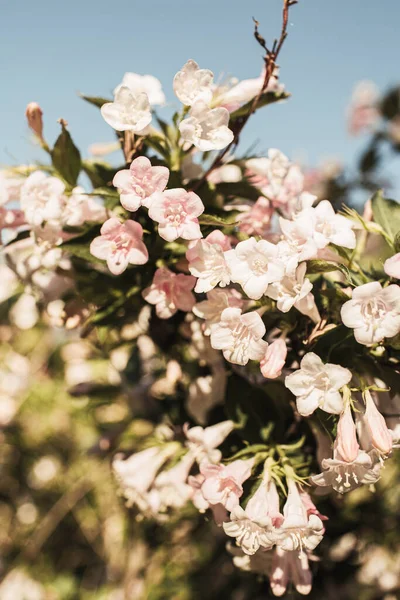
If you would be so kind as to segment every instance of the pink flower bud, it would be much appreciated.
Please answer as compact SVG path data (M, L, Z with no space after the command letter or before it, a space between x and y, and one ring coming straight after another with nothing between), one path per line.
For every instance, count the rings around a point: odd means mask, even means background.
M269 345L267 349L264 357L260 362L261 373L265 378L274 379L280 375L286 359L287 353L287 349L286 344L283 338L279 338Z
M391 435L384 418L377 408L368 389L365 393L366 408L365 413L365 421L370 433L372 445L379 451L384 454L388 454L391 452L393 443Z
M337 457L346 462L352 462L357 458L359 450L359 445L357 440L356 429L352 415L350 406L349 404L341 414L338 424L337 431L337 435L334 446L335 456L340 455Z
M398 253L393 256L392 257L387 259L384 264L384 269L385 273L391 277L398 279L400 279L400 253Z
M26 112L26 116L29 126L39 139L43 140L43 123L42 116L43 114L42 110L38 104L34 102L32 102L27 105Z

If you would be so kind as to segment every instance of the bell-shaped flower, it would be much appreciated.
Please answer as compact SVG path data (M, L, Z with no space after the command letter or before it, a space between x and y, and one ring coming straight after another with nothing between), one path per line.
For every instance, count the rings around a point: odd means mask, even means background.
M245 510L238 505L235 507L230 516L230 521L223 523L223 527L226 534L231 537L236 538L236 542L242 549L245 554L252 555L256 553L260 548L269 549L274 545L275 541L276 532L275 528L281 525L283 518L279 511L279 497L274 482L272 481L268 472L266 472L263 477L259 486L247 503Z
M179 124L179 129L183 140L190 143L203 152L222 149L232 142L234 135L228 126L229 122L229 112L224 107L211 109L205 101L201 100L197 100L192 106L189 112L189 116Z
M267 291L269 284L279 281L284 277L284 266L278 258L278 247L265 240L258 241L254 238L250 238L237 244L236 248L225 253L225 256L231 272L231 281L239 283L248 297L255 300L261 298Z
M319 356L314 353L310 352L305 354L300 364L300 369L289 375L285 379L285 386L297 397L297 409L302 416L310 416L318 407L329 413L338 414L342 411L343 405L343 400L339 390L350 382L352 375L349 370L338 365L328 363L324 364Z
M192 292L195 284L195 278L191 276L187 276L183 274L177 274L172 272L166 268L158 268L155 273L152 284L144 290L142 294L144 299L151 304L155 305L157 316L162 319L167 319L174 315L179 310L186 312L191 311L195 303L195 298Z
M207 69L200 69L198 65L194 60L190 59L175 76L173 82L173 88L176 95L181 102L186 106L190 106L200 99L209 104L211 100L212 96L213 72Z
M150 107L149 99L146 93L133 94L129 88L121 85L117 90L114 97L114 102L105 103L101 108L101 114L106 122L117 131L131 131L134 133L140 133L150 124L152 117Z
M60 219L65 200L63 196L65 187L61 180L55 177L49 176L42 172L36 171L29 176L21 187L20 203L21 207L25 214L26 221L30 224L35 227L41 226L44 222L50 222Z
M240 231L250 236L255 235L265 237L270 232L271 224L271 220L274 212L274 208L270 201L262 196L251 206L250 210L243 212L238 215L238 225Z
M337 428L337 434L335 442L335 450L336 456L349 463L354 461L357 457L360 448L357 439L356 429L350 406L348 404L340 417Z
M391 452L393 444L392 436L384 418L377 408L369 390L365 390L364 395L366 405L366 409L364 415L364 422L368 430L373 447L381 453L387 455Z
M121 87L125 87L129 89L134 96L143 93L147 94L151 106L160 105L164 105L166 100L163 92L161 83L157 78L152 75L142 75L131 72L126 72L123 77L121 84L114 90L114 94L117 94Z
M235 426L234 421L227 420L205 428L200 426L196 426L189 428L187 424L184 427L184 432L187 439L186 444L190 451L195 455L196 459L199 464L205 460L212 463L218 463L221 459L221 452L217 449L225 439L233 430Z
M400 252L387 259L384 264L384 268L385 272L388 276L396 279L400 279Z
M341 309L341 317L345 326L354 329L354 335L357 341L361 344L369 346L380 342L386 337L390 338L396 335L400 332L400 287L394 284L383 288L379 282L370 282L354 289L352 293L352 299L344 303Z
M116 218L113 217L105 222L100 231L101 235L97 237L91 242L90 249L91 254L97 258L107 261L107 265L109 269L114 275L118 275L124 272L129 264L138 265L144 265L148 260L148 252L146 247L142 240L143 236L143 230L140 224L134 221L129 220L122 223Z
M274 379L280 376L286 360L287 352L287 348L286 343L283 337L280 337L268 345L266 352L260 363L260 369L263 376L269 379Z
M273 595L277 597L283 596L286 592L289 582L291 582L299 594L303 595L307 595L311 592L312 586L312 574L309 565L308 557L306 552L290 551L286 551L278 546L275 550L272 562L272 566L270 576L270 584Z
M191 499L195 507L202 513L209 509L212 511L214 520L217 525L220 526L228 519L228 513L225 507L221 504L212 505L204 497L201 489L206 477L200 473L195 476L189 476L188 481L193 490Z
M205 335L210 335L212 325L220 322L222 312L229 307L233 307L242 308L244 303L242 297L238 291L234 289L215 289L207 292L207 300L198 303L193 307L193 311L196 316L205 320L205 327L204 331Z
M202 237L198 218L204 211L204 206L200 198L193 192L188 192L182 188L167 190L154 198L149 208L149 214L150 218L159 223L158 230L160 236L164 239L169 242L173 241L180 237L187 240L195 240Z
M186 256L189 263L189 270L193 276L197 277L197 281L195 291L198 293L208 292L218 285L224 287L230 283L230 272L225 257L224 251L230 249L231 245L228 237L218 230L208 235L204 240L200 240L187 251Z
M222 504L230 513L239 503L239 499L243 493L242 483L250 477L252 469L254 463L254 459L247 460L237 460L232 462L227 465L202 463L200 466L200 472L205 478L201 488L204 499L212 505Z
M211 332L210 338L211 346L215 349L222 350L225 359L232 363L243 365L247 364L249 360L261 360L264 355L268 345L262 338L266 331L265 326L259 314L255 311L243 314L240 308L229 307L222 312L220 322L210 326Z
M113 185L118 188L120 195L120 200L123 207L127 210L132 212L137 210L142 205L148 208L151 204L156 194L164 191L168 182L169 176L169 169L164 166L152 166L150 160L146 157L142 156L133 160L129 169L120 170L115 175L113 179Z
M169 469L163 470L157 475L152 489L149 495L149 501L154 513L164 512L170 508L182 508L189 500L194 492L188 481L189 473L194 463L195 459L194 455L189 451L182 457L176 465Z
M275 544L285 551L290 551L299 550L301 554L304 549L311 551L321 542L324 531L324 527L320 518L315 514L307 514L307 510L302 501L297 484L292 480L288 478L288 494L286 502L283 509L284 519L280 527L277 531L278 536Z
M285 276L278 282L271 284L268 288L266 295L272 299L277 301L277 308L284 313L288 312L294 305L301 313L303 306L302 300L309 296L313 285L309 279L305 277L307 266L305 262L302 262L297 268L293 277Z

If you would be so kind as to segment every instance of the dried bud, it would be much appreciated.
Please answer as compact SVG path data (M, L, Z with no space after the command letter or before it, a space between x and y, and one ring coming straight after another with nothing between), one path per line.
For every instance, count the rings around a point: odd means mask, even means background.
M29 126L39 139L43 140L43 122L42 117L43 113L39 105L34 102L32 102L27 105L26 112L26 116Z

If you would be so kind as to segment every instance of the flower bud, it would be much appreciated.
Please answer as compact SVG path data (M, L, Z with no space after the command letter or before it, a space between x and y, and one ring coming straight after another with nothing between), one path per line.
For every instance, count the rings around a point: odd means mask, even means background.
M368 389L365 393L366 408L365 413L365 421L370 433L372 445L379 451L384 454L388 454L392 451L393 440L384 418L377 408Z
M32 102L27 105L26 112L26 116L29 126L39 139L43 140L43 122L42 117L43 113L39 105L34 102Z
M337 430L337 436L335 442L335 454L340 454L340 459L346 462L352 462L357 458L359 450L359 445L357 440L356 429L349 404L342 413L339 420Z
M286 359L287 353L287 349L286 344L283 338L279 338L269 345L267 349L264 357L260 362L261 373L265 378L274 379L280 375Z

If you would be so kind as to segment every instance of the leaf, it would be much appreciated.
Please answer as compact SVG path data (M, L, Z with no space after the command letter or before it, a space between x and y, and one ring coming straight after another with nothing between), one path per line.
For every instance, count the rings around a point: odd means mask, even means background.
M216 186L216 191L222 194L227 197L231 196L236 197L248 199L255 201L262 195L259 189L250 184L245 181L221 183Z
M236 216L224 217L220 217L215 215L205 214L201 214L198 218L200 224L204 225L208 225L224 227L228 225L233 225L237 220Z
M104 162L99 162L84 160L82 163L82 168L83 170L89 178L91 183L94 188L100 188L107 185L111 184L114 176L118 169Z
M52 163L54 167L66 182L73 187L76 185L81 169L81 157L78 148L75 146L63 120L60 120L62 130L57 140L51 153Z
M112 102L112 100L103 98L101 97L94 97L88 96L81 94L79 94L81 98L85 100L87 102L99 108L100 108L105 104L111 102Z
M318 274L336 271L338 270L342 272L351 283L351 276L348 268L343 264L332 261L327 261L319 259L316 259L307 261L307 274Z
M365 174L373 170L378 166L379 158L378 148L374 145L368 149L362 155L359 162L359 168L361 172Z
M387 119L391 120L400 114L400 87L395 87L390 90L386 95L382 101L380 107L381 114Z
M400 231L400 204L396 201L384 198L381 190L378 190L373 196L371 201L374 220L380 225L392 241L393 245L397 235Z
M290 97L290 94L286 92L267 92L261 96L257 106L257 110L262 107L279 101L284 100ZM247 115L251 111L253 104L254 100L253 99L235 111L231 113L230 118L230 123L231 123L238 119Z

